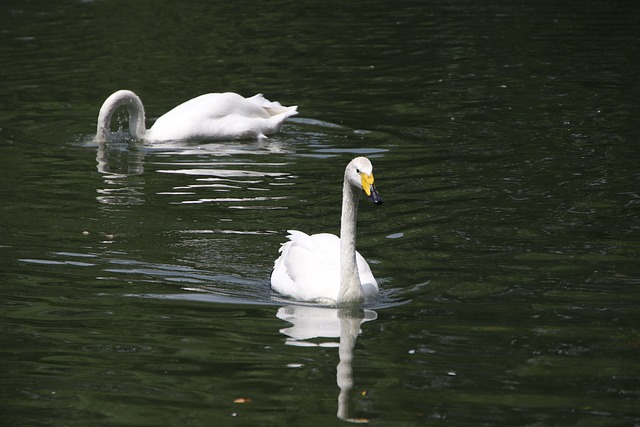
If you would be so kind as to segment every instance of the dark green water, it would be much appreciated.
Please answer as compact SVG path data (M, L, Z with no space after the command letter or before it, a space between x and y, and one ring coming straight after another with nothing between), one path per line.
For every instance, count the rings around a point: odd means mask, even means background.
M25 1L3 1L0 14L0 424L9 426L164 425L325 426L366 419L373 425L549 425L602 426L640 425L640 147L639 143L640 9L634 1L424 2L311 2ZM287 229L338 232L342 168L356 154L370 157L385 205L360 204L358 246L382 286L380 299L360 313L294 306L269 292L269 273ZM149 123L178 103L205 92L234 91L249 96L259 92L286 105L299 105L300 115L287 123L279 134L264 141L172 143L158 146L122 141L100 147L92 142L98 110L105 97L122 87L136 91L145 103Z

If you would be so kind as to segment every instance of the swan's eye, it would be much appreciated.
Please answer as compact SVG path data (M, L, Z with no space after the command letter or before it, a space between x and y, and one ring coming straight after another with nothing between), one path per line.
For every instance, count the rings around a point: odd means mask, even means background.
M356 168L356 173L360 174L360 172L358 168Z

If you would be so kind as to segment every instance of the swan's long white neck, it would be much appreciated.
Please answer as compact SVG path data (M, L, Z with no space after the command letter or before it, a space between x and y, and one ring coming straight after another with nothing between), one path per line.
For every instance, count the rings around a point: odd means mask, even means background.
M145 114L143 105L139 97L133 92L126 90L119 90L107 98L101 107L98 118L97 126L96 141L103 142L111 139L110 125L113 115L119 107L124 106L127 108L129 116L129 130L132 137L138 139L144 139L146 135L145 118Z
M337 301L338 305L348 303L355 303L364 301L364 295L358 273L356 258L356 229L359 192L348 180L345 171L345 177L343 185L343 193L340 238L341 279L339 293Z

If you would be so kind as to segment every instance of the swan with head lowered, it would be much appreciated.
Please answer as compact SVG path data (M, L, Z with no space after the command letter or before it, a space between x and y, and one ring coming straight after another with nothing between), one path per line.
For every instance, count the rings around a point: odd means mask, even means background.
M340 237L326 233L309 235L298 230L289 230L288 241L281 246L279 258L275 262L271 277L271 285L272 289L285 296L298 300L340 305L360 303L378 294L378 285L367 262L356 250L356 227L359 196L362 190L375 205L382 205L382 199L374 186L373 167L369 159L365 157L357 157L347 165L344 175Z
M129 131L133 138L151 141L160 141L194 139L205 139L209 140L259 138L278 132L287 118L297 114L297 106L285 107L277 102L269 102L261 93L247 99L236 93L211 93L202 95L180 104L156 120L151 129L146 129L144 108L140 99L134 92L127 90L119 90L111 95L104 101L98 116L96 139L99 143L112 140L110 126L113 115L118 108L123 106L127 108L129 115Z

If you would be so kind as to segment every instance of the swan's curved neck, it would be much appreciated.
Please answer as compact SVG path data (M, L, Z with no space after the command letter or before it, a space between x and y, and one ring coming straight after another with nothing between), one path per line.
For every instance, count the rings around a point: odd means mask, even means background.
M341 221L340 242L341 277L340 287L337 304L356 303L363 301L364 295L358 273L356 258L356 230L358 203L359 192L350 184L345 176L343 187L343 196Z
M110 125L114 113L119 107L124 106L127 108L129 116L129 130L132 137L138 139L144 139L146 134L144 107L140 99L135 93L125 90L120 90L108 97L103 104L100 110L98 118L96 138L98 142L107 141L111 139Z

